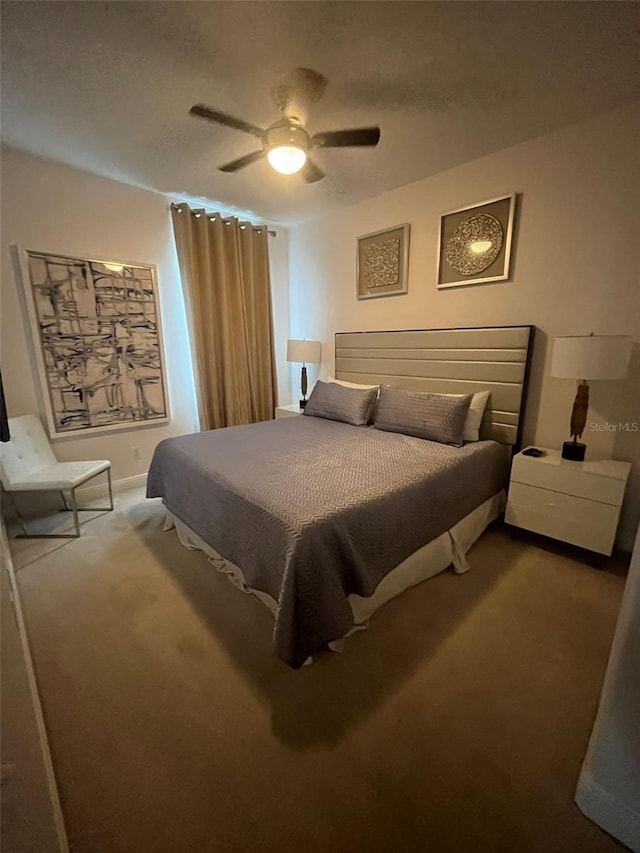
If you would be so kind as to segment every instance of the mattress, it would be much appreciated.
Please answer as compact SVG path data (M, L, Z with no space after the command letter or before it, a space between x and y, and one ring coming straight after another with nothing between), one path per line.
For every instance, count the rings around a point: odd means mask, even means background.
M288 664L297 668L319 648L348 634L355 624L348 596L370 597L386 575L410 555L446 531L506 485L507 462L502 446L492 441L477 442L458 448L407 436L305 416L170 438L157 446L148 475L147 496L163 498L168 509L220 555L241 568L248 587L267 593L278 603L273 640L277 654Z

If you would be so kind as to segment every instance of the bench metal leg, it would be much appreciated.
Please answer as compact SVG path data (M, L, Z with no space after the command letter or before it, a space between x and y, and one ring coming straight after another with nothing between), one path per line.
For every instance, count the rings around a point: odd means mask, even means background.
M68 539L77 538L81 536L78 519L78 510L75 504L75 495L72 491L71 509L74 511L75 533L29 533L25 523L16 508L16 513L21 525L23 532L15 535L14 539ZM64 503L67 503L66 498Z
M112 487L111 468L106 469L108 481L109 505L108 507L78 507L76 504L76 509L78 512L87 511L114 511L114 505Z
M79 513L84 511L89 512L114 511L113 489L112 485L111 468L106 469L108 481L109 503L109 507L78 507L77 500L74 488L70 490L67 497L63 490L59 490L61 496L65 506L65 510L73 513L75 533L53 533L45 534L29 533L25 521L20 513L15 500L10 496L16 515L23 532L14 537L18 539L27 538L31 539L58 538L79 538L81 534L79 519Z
M81 535L79 520L78 510L75 492L75 487L70 492L70 500L71 508L73 513L75 530L76 530L76 538L79 538Z
M109 495L110 507L109 506L110 512L114 510L113 494L112 489L112 482L111 471L110 466L107 470L108 484Z
M23 532L21 536L25 537L29 534L23 517L20 512L16 501L10 493L3 489L3 494L6 494L11 502L17 519Z
M71 539L80 537L80 533L49 533L45 534L37 533L29 533L23 524L24 533L16 534L14 538L17 539Z
M76 503L76 512L84 512L113 511L115 507L114 506L111 471L110 468L106 470L108 481L108 485L109 507L101 507L93 506L85 507L77 506L77 500ZM67 511L73 511L73 506L62 491L60 491Z

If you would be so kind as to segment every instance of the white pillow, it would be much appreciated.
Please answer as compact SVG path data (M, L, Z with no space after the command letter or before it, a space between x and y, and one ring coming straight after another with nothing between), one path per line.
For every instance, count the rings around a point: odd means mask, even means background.
M365 389L369 390L374 388L379 389L380 386L378 384L372 385L360 384L352 383L347 381L336 379L335 377L329 376L326 380L327 382L339 384L340 385L346 387L358 389Z
M467 415L464 427L463 441L479 441L479 431L484 412L490 395L490 391L484 391L473 394L470 406ZM446 394L445 396L466 396L458 394Z

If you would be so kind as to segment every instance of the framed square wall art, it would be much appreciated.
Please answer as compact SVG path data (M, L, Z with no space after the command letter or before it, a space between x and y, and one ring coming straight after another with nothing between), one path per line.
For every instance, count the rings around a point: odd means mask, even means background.
M513 193L444 214L440 217L438 249L437 288L442 289L460 286L495 282L507 280L510 275L513 233L517 195Z
M154 265L91 259L33 251L20 252L11 247L19 269L43 401L51 437L76 436L125 428L167 424L170 418L164 363L161 323Z
M357 299L366 299L407 293L408 285L408 269L410 224L405 224L359 237L357 241Z

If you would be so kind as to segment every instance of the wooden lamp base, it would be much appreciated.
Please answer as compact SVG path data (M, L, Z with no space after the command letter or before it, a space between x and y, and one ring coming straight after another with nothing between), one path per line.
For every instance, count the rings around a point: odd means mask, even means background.
M586 424L589 400L589 387L587 381L579 383L571 414L570 428L572 441L563 442L562 454L562 458L573 461L584 461L586 450L586 445L578 440L583 434Z
M302 399L300 399L299 404L300 409L304 409L307 403L306 395L308 387L307 372L306 365L303 364L301 371L301 391Z

